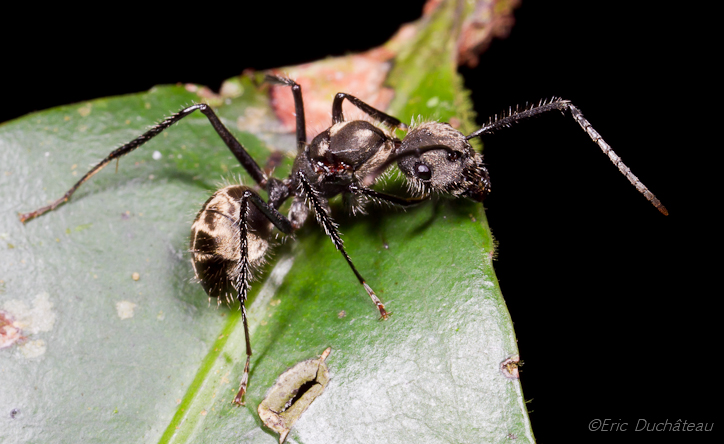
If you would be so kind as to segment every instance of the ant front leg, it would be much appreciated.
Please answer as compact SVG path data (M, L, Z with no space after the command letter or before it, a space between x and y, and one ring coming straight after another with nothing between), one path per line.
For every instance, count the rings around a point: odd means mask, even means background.
M147 142L175 123L197 110L201 111L208 119L220 137L253 179L262 187L266 186L268 177L240 143L236 139L223 124L208 104L197 104L186 108L168 117L137 138L113 151L105 158L90 170L61 197L49 205L40 208L31 212L19 215L21 223L53 210L61 204L69 200L74 193L79 187L113 160L119 159Z
M304 194L315 213L316 220L330 238L338 251L340 251L360 283L378 309L382 319L387 319L391 313L387 312L383 304L355 267L350 257L344 248L340 233L337 225L332 219L327 210L328 206L326 200L323 200L313 188L301 171L297 175Z
M346 99L359 109L374 119L385 124L391 128L398 128L404 130L408 129L407 125L403 123L398 119L383 112L373 107L354 96L350 94L340 92L336 94L332 108L333 124L341 123L345 121L342 108L342 103ZM271 75L267 74L264 80L269 83L281 85L290 86L294 97L297 135L297 143L300 150L306 145L306 140L305 119L301 86L289 78Z
M342 107L342 102L346 99L359 109L374 119L385 124L392 129L397 128L407 131L408 126L400 121L400 120L385 113L369 105L356 97L349 94L340 92L336 94L333 104L332 112L333 118L333 124L345 122Z
M349 188L350 193L355 194L360 194L373 199L404 207L406 207L419 204L429 199L430 195L425 195L418 197L401 197L381 192L368 188L351 185Z

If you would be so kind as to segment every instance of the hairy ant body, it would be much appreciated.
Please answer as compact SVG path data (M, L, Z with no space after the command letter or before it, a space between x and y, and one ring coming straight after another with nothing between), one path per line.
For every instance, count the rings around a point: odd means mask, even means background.
M196 104L168 117L137 138L115 150L88 172L59 199L51 204L20 216L22 223L53 209L70 198L77 188L110 162L134 150L197 109L206 116L218 134L256 183L269 194L266 202L251 187L231 184L215 192L203 206L192 225L190 248L195 276L209 296L232 303L232 297L239 301L245 333L247 358L239 390L233 402L242 406L248 382L251 351L245 304L254 272L264 261L270 246L269 240L274 228L290 236L305 223L310 211L343 256L384 319L390 316L382 302L357 270L344 248L338 227L330 215L328 199L341 194L350 197L358 209L370 201L381 201L400 206L414 205L428 198L432 192L483 201L490 192L490 179L482 155L474 150L469 140L508 126L521 120L552 110L567 111L636 188L665 215L666 210L651 192L635 177L577 109L569 101L554 99L521 109L510 110L505 116L491 118L485 126L466 136L446 123L428 122L411 127L347 93L337 93L332 106L332 125L307 143L301 87L291 79L267 75L265 81L290 87L295 101L297 154L290 176L281 180L267 175L206 104ZM396 164L408 181L415 197L400 197L369 188L392 164ZM378 126L363 120L346 121L341 108L345 99L382 125ZM278 210L290 197L292 201L288 216L282 215ZM396 129L408 132L401 141L391 132Z

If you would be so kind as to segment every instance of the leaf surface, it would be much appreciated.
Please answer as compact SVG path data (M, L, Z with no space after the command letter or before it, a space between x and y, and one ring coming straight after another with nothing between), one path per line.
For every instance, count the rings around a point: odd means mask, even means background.
M97 100L36 113L0 126L2 209L0 309L22 329L22 338L0 351L0 407L19 412L0 433L3 442L277 442L277 435L262 426L255 410L279 374L299 361L314 358L331 345L329 385L295 425L290 436L298 443L347 442L502 442L512 438L533 441L519 380L506 378L500 364L518 353L513 328L492 268L494 245L481 204L439 198L407 211L370 207L368 215L349 217L338 202L332 206L350 256L393 315L384 322L327 236L311 221L295 235L296 242L280 242L272 261L254 286L249 303L253 356L246 408L231 406L244 365L244 338L238 310L209 302L200 286L195 283L187 249L190 222L213 190L223 181L251 181L202 115L192 115L121 160L115 175L111 164L82 187L66 205L22 226L16 213L29 211L58 197L111 149L132 139L160 118L201 98L192 87L163 86L145 93ZM454 117L469 131L470 107L455 70L454 31L460 11L447 5L418 25L418 33L398 53L386 83L396 92L388 111L406 121L421 115L447 121ZM212 98L219 115L255 159L262 160L281 147L294 147L294 135L284 131L272 107L266 87L258 87L249 76L229 80L226 96ZM288 175L292 157L286 156L274 176Z

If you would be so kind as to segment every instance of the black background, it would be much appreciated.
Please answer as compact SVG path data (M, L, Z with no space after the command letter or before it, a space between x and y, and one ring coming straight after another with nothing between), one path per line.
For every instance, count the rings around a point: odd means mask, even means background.
M708 217L693 200L708 190L699 188L689 163L700 159L685 155L675 136L688 113L671 102L683 85L676 71L687 55L676 44L680 38L677 11L601 1L528 2L516 11L516 23L508 40L495 40L476 69L461 69L482 123L488 116L513 105L556 95L573 101L640 179L661 199L672 215L660 215L614 168L571 118L557 114L541 117L485 139L485 154L494 190L484 206L499 247L496 269L516 330L523 361L522 380L535 436L541 442L636 440L646 442L661 439L663 433L633 431L638 420L715 422L713 360L719 350L711 302L721 296L721 289L708 287L717 265L700 253L715 240L693 224ZM269 1L270 9L170 5L169 10L129 9L113 3L107 10L39 10L3 29L5 46L1 71L4 101L0 122L35 110L110 95L142 91L158 84L184 82L204 83L217 91L222 81L248 68L261 69L290 65L377 46L387 40L401 24L419 18L422 2L368 1L340 10L337 2L316 2L314 6L290 8ZM630 423L626 432L590 432L587 426L596 419ZM712 435L676 434L677 442Z

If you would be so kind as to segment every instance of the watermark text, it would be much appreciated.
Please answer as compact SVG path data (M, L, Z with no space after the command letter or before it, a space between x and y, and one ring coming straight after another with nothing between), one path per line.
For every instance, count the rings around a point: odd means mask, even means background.
M596 432L709 432L713 430L714 426L714 422L696 422L683 419L658 421L652 421L645 419L638 419L634 422L626 421L619 419L606 418L600 419L597 418L590 421L588 425L588 430Z

